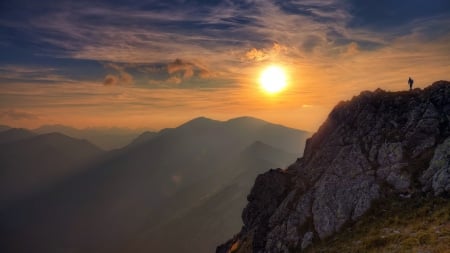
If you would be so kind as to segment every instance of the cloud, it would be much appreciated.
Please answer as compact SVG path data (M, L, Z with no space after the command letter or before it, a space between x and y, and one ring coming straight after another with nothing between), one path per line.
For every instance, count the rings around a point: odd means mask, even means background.
M125 8L119 3L106 3L93 6L85 2L58 4L44 15L32 15L20 24L14 24L22 31L27 31L40 43L45 45L39 53L48 56L131 64L152 64L182 59L182 62L172 62L167 68L171 75L177 75L185 81L194 77L219 79L226 77L242 80L252 66L250 64L273 60L292 63L305 58L310 62L323 61L332 62L337 55L348 56L348 45L353 42L357 43L359 51L372 51L387 46L400 35L408 34L412 32L426 33L419 29L420 23L402 22L402 27L395 27L387 31L368 29L363 25L353 26L353 21L361 16L353 10L353 5L361 6L355 2L332 0L323 1L315 0L300 1L294 0L285 1L223 1L198 4L188 1L159 5L153 2L144 4L136 4ZM135 72L126 70L126 74L112 73L117 81L105 76L105 83L134 83L140 80ZM160 73L160 66L150 66L145 72ZM444 18L438 18L438 23L432 27L443 27L442 22ZM149 8L156 4L159 8ZM414 20L414 16L407 19Z
M137 86L152 86L152 88L157 87L179 87L178 85L183 83L189 82L189 85L183 85L184 88L191 88L203 86L205 81L215 77L215 74L199 61L194 60L192 61L176 58L175 60L167 62L149 63L104 63L103 65L110 73L106 74L103 80L103 84L106 86L129 86L134 84Z
M118 80L117 76L109 74L107 75L106 75L104 79L103 84L107 86L113 86L118 85Z
M253 48L251 49L245 53L245 58L249 60L260 61L265 60L268 56L264 51L256 49L257 48Z
M212 76L211 72L205 67L197 63L186 61L180 59L176 59L176 60L172 62L167 65L167 71L170 75L171 74L179 72L183 73L182 76L184 80L189 79L193 77L194 75L198 76L202 78L207 78Z
M118 85L123 86L130 86L134 84L134 79L132 75L125 71L125 67L112 63L108 63L104 65L106 66L105 67L113 70L118 73L116 74L107 74L104 79L103 81L103 85L108 86L114 86Z
M159 68L160 74L164 74L164 70L168 77L161 79L150 79L148 83L152 85L167 87L173 87L174 85L178 86L180 84L193 78L195 78L198 84L199 79L207 79L212 77L214 75L206 67L198 63L184 60L178 58L173 61L166 64L166 69ZM151 73L155 73L151 67Z
M269 60L275 58L281 54L288 52L288 48L285 46L281 45L278 43L273 43L272 47L259 49L253 48L246 52L245 51L244 60L260 62L261 61Z
M324 41L323 40L320 36L314 35L310 35L305 38L306 39L302 42L301 46L303 50L307 53L313 52L313 50L317 47L321 46Z
M24 111L20 111L15 109L10 109L8 110L0 111L0 118L4 119L15 120L34 120L39 118L36 114Z
M322 47L329 50L319 50L325 53L338 45L345 47L350 41L361 41L378 42L392 39L398 35L398 31L387 31L384 35L365 27L366 22L377 20L371 13L383 12L385 8L367 8L355 1L330 0L326 1L312 0L304 1L289 0L285 1L257 1L245 2L225 1L197 4L185 0L174 4L159 5L156 3L136 4L127 8L113 3L94 5L82 2L58 4L45 15L31 15L20 28L34 31L39 41L55 46L50 53L66 57L114 62L124 62L145 63L150 61L166 61L178 57L182 59L201 59L208 62L207 66L217 66L209 63L229 64L235 60L230 52L247 48L248 58L257 59L265 59L265 53L262 49L275 42L306 53L317 47ZM400 11L404 4L376 3L375 5L391 5ZM404 25L406 20L411 20L417 16L398 15ZM438 4L429 4L434 8L429 14L434 14L439 8ZM410 32L413 26L401 27L405 33ZM362 18L362 25L348 27ZM361 9L361 13L354 11L354 7ZM394 17L392 28L396 25ZM419 15L416 8L414 14ZM153 5L159 8L149 8ZM186 71L186 76L192 72Z
M154 80L152 79L148 81L148 85L149 84L153 86L168 87L174 87L172 86L181 84L182 80L182 78L174 76L173 76L163 80Z
M174 115L186 119L200 113L236 114L242 112L262 116L287 114L298 119L301 113L292 113L298 108L317 110L325 117L331 107L337 102L364 89L374 89L382 85L384 89L401 90L405 84L404 78L410 75L416 80L418 87L448 77L450 44L450 19L448 14L424 15L419 8L412 14L384 18L391 8L372 8L384 5L394 5L396 11L403 9L404 4L386 1L367 4L363 2L334 0L238 1L181 1L159 4L155 1L123 5L116 1L93 4L84 1L54 2L43 0L38 5L55 5L42 14L30 7L29 15L20 15L21 19L7 20L8 16L0 17L0 25L10 30L15 40L8 41L8 46L16 41L24 43L33 42L31 54L48 59L58 58L52 68L38 67L0 66L0 108L19 108L42 115L50 115L55 120L66 120L80 124L87 124L144 122L165 125L174 121ZM258 93L256 82L261 67L269 62L280 63L290 74L289 86L276 103L267 102L267 98ZM87 62L100 62L96 76L90 79L96 85L79 85L85 81L71 81L60 68L69 66L75 69ZM114 89L104 89L99 83L100 79L107 86L121 86ZM150 121L149 113L165 120ZM80 116L80 108L90 108L82 112L89 122ZM56 87L55 82L64 83L64 87ZM412 5L426 6L416 1ZM14 80L15 87L7 86ZM438 1L427 6L435 6ZM14 34L22 34L19 39ZM305 118L304 122L313 122Z
M192 77L194 74L194 68L197 67L193 64L189 62L184 62L184 61L180 59L176 59L175 61L168 64L167 66L167 70L169 74L172 74L177 72L181 72L183 73L183 77L184 79L188 79Z
M360 50L359 51L359 47L357 43L356 42L352 42L348 45L347 50L345 54L349 56L357 54Z
M58 69L53 67L28 66L10 65L4 65L0 67L0 80L3 79L9 81L7 82L27 81L42 82L63 83L75 82L76 81L63 75L59 73Z

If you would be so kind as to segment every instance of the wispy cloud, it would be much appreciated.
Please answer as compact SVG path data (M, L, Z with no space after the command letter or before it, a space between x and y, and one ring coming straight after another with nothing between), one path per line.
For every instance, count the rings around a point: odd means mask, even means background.
M423 8L416 2L408 4L403 1L366 2L333 0L241 1L230 0L217 2L177 1L163 1L135 2L124 5L99 1L94 4L86 1L66 2L41 1L39 6L48 5L44 12L33 11L19 19L8 19L6 14L0 17L0 26L17 31L40 48L34 53L46 59L71 60L76 62L93 61L101 63L97 76L87 81L68 78L62 67L22 67L15 65L0 65L1 96L0 108L37 108L39 115L56 115L70 121L52 108L56 106L78 113L73 108L91 108L81 113L93 124L100 124L100 115L111 118L119 125L121 118L127 116L138 122L147 122L143 115L151 114L170 121L168 114L181 118L211 112L225 117L246 112L256 115L282 115L286 118L303 116L288 116L291 112L320 114L322 118L335 103L365 89L384 88L394 90L402 89L405 84L405 77L414 76L418 86L426 85L437 79L448 78L450 43L450 10L445 3L439 7L435 2L423 4ZM289 87L275 105L258 91L257 81L260 71L268 64L281 64L290 74ZM47 87L31 88L36 83L62 83L65 87ZM383 7L380 11L366 7L375 5ZM6 83L15 83L16 87L7 87ZM409 15L398 12L407 8ZM301 122L318 122L310 118Z
M168 3L166 7L155 9L149 8L143 9L138 6L126 8L104 4L93 6L84 2L70 4L56 5L55 11L42 16L31 17L28 26L38 35L38 40L56 46L47 53L58 56L120 63L139 63L143 64L169 62L178 59L188 62L202 61L209 71L220 74L217 78L231 74L235 76L244 75L246 63L241 60L251 58L258 61L275 59L289 61L307 57L310 61L323 60L333 61L336 56L347 54L349 47L363 51L387 46L400 35L397 30L379 32L361 27L348 27L355 18L351 11L350 3L336 0L324 1L258 1L240 2L228 1L217 4L204 5L189 3L174 5ZM402 25L401 29L404 35L418 32L425 35L423 23L410 22ZM269 57L272 53L263 50L270 50L271 45L282 45L285 50L283 57ZM185 69L184 74L189 76L191 72ZM112 82L111 76L107 81Z
M71 82L75 81L60 74L59 74L57 69L52 67L27 66L9 65L0 66L0 80L7 82L27 81L44 82L65 82L63 83Z
M6 110L0 111L0 119L11 120L15 121L20 120L35 120L39 118L36 114L24 111L22 111L14 109L10 109Z

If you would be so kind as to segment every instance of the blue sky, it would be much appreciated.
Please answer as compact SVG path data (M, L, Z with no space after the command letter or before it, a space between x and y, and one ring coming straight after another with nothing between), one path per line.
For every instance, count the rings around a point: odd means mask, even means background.
M418 86L424 86L438 79L449 79L450 59L450 1L439 0L423 1L357 1L319 0L288 1L32 1L0 1L0 120L7 124L21 126L35 126L45 123L68 124L81 127L95 125L161 128L179 123L198 114L224 119L230 117L250 114L296 127L314 130L325 117L334 104L365 89L383 88L395 90L402 89L408 76L413 75ZM266 98L259 91L255 82L261 69L270 64L282 65L290 74L290 88L279 98ZM13 112L34 117L15 118ZM76 115L68 119L67 114Z

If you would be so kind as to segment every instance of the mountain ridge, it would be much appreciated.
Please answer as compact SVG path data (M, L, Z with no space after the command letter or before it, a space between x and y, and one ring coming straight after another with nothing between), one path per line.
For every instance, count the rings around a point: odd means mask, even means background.
M0 179L1 190L0 193L0 208L6 203L17 198L22 198L28 195L33 194L70 175L77 172L78 166L102 154L104 151L87 141L70 137L59 133L51 133L38 135L26 130L20 129L11 129L4 132L0 133L0 137L6 134L15 134L9 137L10 141L0 144L0 164L2 175Z
M198 247L191 247L183 252L210 252L219 242L227 237L240 226L239 211L243 206L246 194L255 176L264 169L287 165L298 157L291 154L301 152L303 143L309 134L303 131L295 131L282 127L272 126L259 129L244 124L233 127L221 121L212 121L203 118L184 124L177 128L163 130L155 136L138 144L107 152L98 159L82 168L82 172L75 175L45 191L0 211L0 232L8 234L6 249L1 252L27 252L34 250L45 252L56 252L60 248L69 248L74 252L113 252L133 246L126 243L132 242L142 233L151 234L154 230L166 225L170 221L184 215L202 220L201 215L203 209L219 211L222 217L230 216L237 219L229 223L234 229L223 230L223 239L203 240L204 246ZM288 154L281 150L278 156L265 159L264 154L274 151L270 145L281 146L294 147ZM240 156L254 141L261 141L269 145L259 145L262 149ZM149 244L144 237L142 247L132 252L151 252L159 245ZM222 196L230 205L227 210L211 208ZM207 222L202 222L205 226L205 231L216 231L217 227L210 227ZM181 240L186 241L193 233L179 234ZM185 229L196 224L186 223ZM239 202L231 201L234 197L239 197ZM28 241L27 245L20 244L19 241ZM277 138L266 138L266 134ZM229 184L238 185L233 189Z
M378 89L373 92L365 91L348 101L341 102L332 110L327 119L313 136L306 141L304 156L286 169L271 170L258 176L248 198L248 203L242 214L244 225L239 233L226 243L216 248L218 253L233 252L237 253L256 252L260 253L301 251L308 248L312 243L326 239L338 232L344 225L355 222L370 209L374 201L381 200L393 195L411 197L426 194L448 196L450 189L450 170L449 166L450 138L450 83L446 81L438 81L423 90L415 89L411 91L389 92Z
M35 129L31 130L32 131L39 134L43 134L55 132L58 132L71 137L81 139L85 139L99 147L105 150L111 150L123 147L127 145L135 138L140 134L139 130L128 129L122 128L89 128L79 129L74 127L57 124L55 125L43 125Z
M5 144L16 141L29 138L35 136L36 136L36 134L28 130L20 128L10 128L3 131L0 131L0 144Z

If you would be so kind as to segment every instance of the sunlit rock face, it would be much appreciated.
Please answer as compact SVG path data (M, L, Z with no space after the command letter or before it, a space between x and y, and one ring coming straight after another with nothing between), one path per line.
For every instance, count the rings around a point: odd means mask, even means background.
M394 195L409 197L426 194L450 196L450 126L450 83L446 81L439 81L426 88L402 92L388 92L379 89L373 92L364 92L348 101L339 103L333 110L318 131L307 142L303 158L299 159L285 170L272 170L258 176L248 198L249 202L242 215L244 225L241 231L231 240L217 248L217 252L229 252L232 247L237 252L289 252L293 250L301 251L316 241L329 237L341 229L343 225L355 221L371 208L372 202Z

